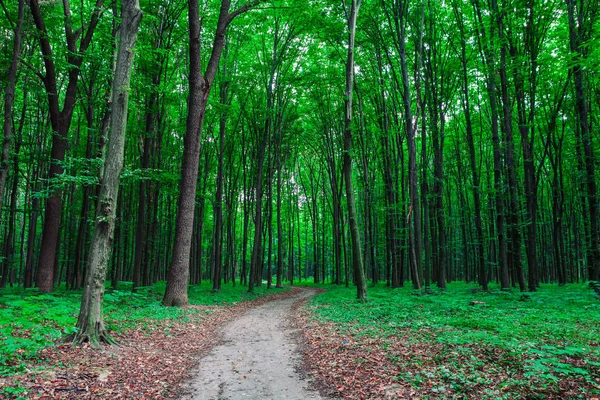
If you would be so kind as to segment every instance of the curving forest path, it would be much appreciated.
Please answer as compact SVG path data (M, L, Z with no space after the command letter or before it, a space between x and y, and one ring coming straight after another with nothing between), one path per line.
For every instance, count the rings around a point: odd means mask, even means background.
M225 326L222 332L221 342L202 358L190 382L184 385L181 399L224 400L250 399L257 400L296 400L325 399L314 387L313 383L301 374L301 356L295 336L296 331L291 327L289 319L294 305L316 294L314 290L302 289L294 296L268 302L260 306L252 308Z

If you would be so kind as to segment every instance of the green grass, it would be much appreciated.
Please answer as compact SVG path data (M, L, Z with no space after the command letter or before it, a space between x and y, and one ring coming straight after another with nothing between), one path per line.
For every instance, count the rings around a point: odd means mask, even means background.
M417 387L429 378L428 374L434 374L439 381L454 384L453 389L466 391L493 379L478 370L490 366L481 353L491 353L490 364L500 363L502 371L509 376L520 377L518 382L503 382L515 390L527 388L531 385L545 385L549 390L562 379L579 378L598 388L599 377L600 339L600 301L586 284L565 286L543 285L538 292L523 294L517 292L509 293L496 290L474 293L471 286L461 283L452 283L446 291L434 291L434 295L424 295L409 288L392 289L381 286L369 287L369 302L364 304L355 301L355 288L329 287L327 292L313 298L309 306L318 321L338 323L338 330L350 332L355 336L370 335L386 339L401 335L408 345L435 344L444 352L437 357L438 365L423 372L411 373L397 378L411 380ZM390 353L390 358L410 369L420 362L417 356L407 362ZM495 356L494 350L499 350L502 357ZM483 303L470 305L472 301Z
M81 291L70 291L60 288L49 294L40 293L37 289L22 289L17 288L0 291L0 375L7 375L24 372L27 360L35 358L39 350L52 345L65 334L74 332L81 299ZM181 309L161 306L160 302L165 289L165 282L160 282L152 286L141 288L135 293L131 293L131 283L122 283L119 290L107 289L104 302L105 323L110 331L119 332L141 325L150 326L154 320L188 321L191 315L200 311L193 309ZM190 287L188 293L191 304L204 305L218 305L233 304L241 301L252 300L265 295L280 292L273 290L267 291L264 285L255 289L254 293L247 293L247 288L239 285L233 287L229 284L223 285L220 292L213 292L209 281L199 285Z

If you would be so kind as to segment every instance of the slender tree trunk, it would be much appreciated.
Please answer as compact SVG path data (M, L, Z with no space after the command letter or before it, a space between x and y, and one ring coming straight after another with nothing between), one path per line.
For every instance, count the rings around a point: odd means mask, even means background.
M567 5L570 39L570 48L574 58L573 72L575 92L575 104L579 128L578 130L583 148L583 155L585 170L585 182L589 212L590 241L591 249L590 254L588 279L596 281L600 280L600 234L597 189L595 177L595 159L593 147L591 143L591 132L589 119L588 104L582 67L580 60L583 55L582 45L587 37L583 34L587 24L583 20L583 2L577 5L577 10L575 0L565 0Z
M63 173L61 163L64 159L67 146L67 137L75 106L80 67L83 61L83 56L89 46L100 16L103 0L97 0L90 20L77 49L76 41L79 34L71 29L71 17L68 0L64 0L65 30L68 54L67 60L70 65L62 110L59 109L59 95L57 75L54 60L54 56L38 0L31 0L29 4L37 31L45 67L45 73L43 81L47 94L50 118L53 133L50 166L47 178L52 181ZM41 292L49 292L53 290L56 252L58 243L61 212L61 194L59 190L55 190L46 201L37 279L36 284Z
M276 288L282 288L283 286L282 279L283 281L283 245L284 241L283 238L282 215L282 195L281 191L282 183L281 175L282 171L281 148L281 139L279 136L277 147L277 178L276 201L277 238L278 242L277 247ZM317 277L315 281L319 281Z
M0 288L5 288L13 267L14 269L14 252L16 221L16 215L19 175L19 169L18 156L21 144L21 135L19 134L16 141L15 141L13 161L13 168L12 185L10 199L10 208L8 224L8 233L5 239L4 256L5 256L2 277L0 281Z
M354 272L356 278L357 298L360 301L367 301L367 289L363 262L362 247L360 241L360 236L352 176L352 104L354 73L354 46L356 30L356 21L361 2L361 0L351 0L350 8L348 18L348 46L346 68L346 82L344 116L345 123L344 136L343 171L346 192L348 215L352 245L352 253Z
M510 235L510 258L512 262L511 268L516 272L521 290L525 291L525 285L521 254L521 234L519 228L519 211L517 195L516 168L514 157L513 130L512 123L512 105L508 91L508 82L506 68L506 50L503 19L503 16L498 9L496 0L493 1L493 10L496 15L496 20L501 47L500 52L500 65L499 72L500 78L503 115L502 132L504 133L503 142L503 147L508 178L509 198L509 219L510 223L509 227ZM529 289L535 292L535 287Z
M122 7L122 23L120 31L120 40L112 92L112 107L110 137L107 148L106 158L102 180L100 186L100 194L96 215L81 306L77 324L78 331L74 336L74 340L77 344L88 340L93 346L97 346L101 342L111 342L104 325L102 307L106 274L112 248L117 204L119 189L120 175L123 167L127 118L130 77L134 59L134 50L137 40L137 32L142 16L138 0L123 0Z
M486 39L485 29L481 9L479 5L479 1L475 0L474 5L478 23L478 29L480 38L483 43L483 57L487 68L486 83L486 87L490 103L493 152L494 174L495 205L496 211L496 225L499 247L499 259L501 263L501 285L502 289L510 289L510 283L508 271L506 241L504 223L504 202L502 172L502 156L499 132L498 113L498 102L496 93L495 72L495 64L492 51L493 45L493 34L491 34L489 39ZM484 262L480 266L479 283L486 292L488 289L488 277ZM496 0L491 1L495 3Z
M213 285L213 291L219 291L221 286L222 264L223 232L223 170L225 146L225 134L227 118L227 113L222 111L219 122L219 139L218 143L219 147L216 188L216 196L214 206L215 221L214 226L214 266L212 279ZM227 106L227 88L228 82L225 81L221 83L220 92L220 100L223 107ZM226 69L224 66L222 79L226 79Z
M9 165L10 147L13 134L12 119L12 109L14 102L17 77L17 73L21 51L25 1L19 0L18 7L18 17L16 26L14 30L13 49L13 54L6 83L4 101L4 109L3 132L4 136L2 144L0 163L0 219L3 202L5 185L8 173Z
M421 289L420 273L422 266L422 241L421 218L420 212L416 158L415 129L411 107L411 103L408 70L406 56L406 23L405 19L408 13L408 1L402 0L399 5L398 15L396 19L397 27L400 62L402 77L403 94L402 98L404 110L404 116L406 127L409 158L409 203L410 203L407 220L412 222L409 229L410 253L410 269L414 289Z

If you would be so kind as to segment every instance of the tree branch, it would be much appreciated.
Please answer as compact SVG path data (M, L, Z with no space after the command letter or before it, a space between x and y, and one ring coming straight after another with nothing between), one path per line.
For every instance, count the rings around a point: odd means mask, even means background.
M227 17L227 25L235 18L240 15L247 12L259 4L266 1L267 0L248 0L244 5L230 13Z
M19 57L21 63L27 67L29 69L37 76L43 81L45 80L45 76L30 64L23 58L21 57Z

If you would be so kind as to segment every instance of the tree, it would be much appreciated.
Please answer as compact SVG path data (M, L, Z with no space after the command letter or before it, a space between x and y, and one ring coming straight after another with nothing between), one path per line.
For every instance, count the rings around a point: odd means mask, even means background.
M345 123L344 130L343 174L345 183L348 215L352 245L352 257L357 290L357 299L360 301L367 301L367 289L364 269L360 235L358 224L352 175L352 104L354 77L354 46L356 31L356 24L357 16L362 0L350 0L350 8L346 10L348 19L348 43L346 67L346 83L345 96L344 119Z
M29 4L35 25L45 68L45 74L38 74L46 90L52 133L52 145L50 166L47 177L51 181L59 177L64 171L61 163L64 159L67 147L67 137L73 116L73 112L75 107L80 68L83 62L85 53L90 45L102 11L103 0L97 0L95 4L88 23L81 27L82 33L73 30L70 5L68 0L63 1L65 32L65 37L67 45L67 60L70 65L67 75L67 81L62 110L59 105L60 96L58 88L59 80L52 47L43 14L40 8L39 0L31 0ZM39 289L44 292L51 292L54 284L55 256L59 233L59 227L61 211L61 191L56 188L46 201L42 238L36 284ZM78 48L76 44L79 36L81 38Z
M102 305L107 268L112 250L120 177L123 165L128 108L130 76L135 54L134 50L137 39L137 32L142 16L138 0L122 0L120 39L112 90L110 132L105 161L94 225L94 230L90 248L88 264L80 310L77 323L78 330L74 335L74 342L79 343L87 341L96 346L101 342L109 343L112 341L105 330L102 311Z
M188 109L182 166L181 170L180 193L178 203L174 246L163 303L166 306L184 306L188 304L187 288L189 273L189 260L193 227L200 147L200 137L208 99L219 64L219 60L225 44L225 36L227 28L234 18L246 12L259 3L254 0L229 13L231 0L222 0L210 56L204 76L201 71L201 45L200 41L201 25L199 17L199 0L190 0L188 4L189 38L189 53L190 61Z
M3 131L4 137L2 144L0 163L0 211L2 208L2 204L4 197L4 190L9 168L10 147L13 134L12 117L12 112L15 95L15 91L19 62L19 58L21 53L24 15L24 11L25 5L24 0L19 0L18 5L18 14L17 21L14 25L13 53L7 79L7 83L5 88L4 105L4 112ZM10 20L9 16L6 17Z

